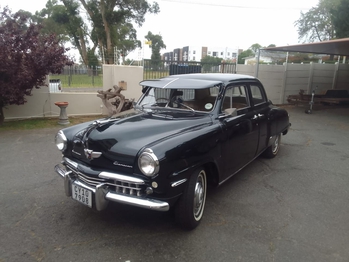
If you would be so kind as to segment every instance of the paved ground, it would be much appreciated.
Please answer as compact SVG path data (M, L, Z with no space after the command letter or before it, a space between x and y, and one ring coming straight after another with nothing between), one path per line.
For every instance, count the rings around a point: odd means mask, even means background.
M60 159L60 153L55 148L53 138L57 129L5 132L0 132L0 236L0 261L186 261L303 261L310 262L349 261L349 118L349 108L316 111L311 115L304 114L304 108L290 108L292 127L290 133L282 139L283 144L279 154L274 160L258 159L219 188L210 191L202 224L194 231L189 232L178 229L170 213L159 213L113 204L106 212L98 213L64 196L63 180L54 173L53 167Z

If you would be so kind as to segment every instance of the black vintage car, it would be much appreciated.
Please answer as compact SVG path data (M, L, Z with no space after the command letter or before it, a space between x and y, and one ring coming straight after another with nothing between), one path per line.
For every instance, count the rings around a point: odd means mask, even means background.
M268 100L263 86L259 80L251 76L232 74L189 74L176 75L154 80L145 80L140 83L143 93L132 112L125 113L121 116L81 124L63 129L56 136L56 145L63 155L63 162L55 166L55 170L64 180L65 191L66 195L89 207L99 210L105 209L109 201L116 202L157 211L167 211L174 208L177 221L185 228L193 229L199 224L203 215L208 184L219 185L235 174L261 154L269 158L275 157L279 151L281 135L287 133L290 125L287 111L274 105Z

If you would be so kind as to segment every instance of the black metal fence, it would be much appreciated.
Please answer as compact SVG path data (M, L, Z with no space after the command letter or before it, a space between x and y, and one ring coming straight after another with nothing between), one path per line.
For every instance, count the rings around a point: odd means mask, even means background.
M170 75L194 73L236 73L236 64L228 63L213 64L197 62L176 62L160 61L156 62L149 60L144 60L144 79L156 79ZM103 74L102 67L91 68L83 66L66 66L61 74L51 74L50 79L60 80L62 88L67 88L72 87L76 88L85 87L103 87Z
M97 67L73 66L66 66L63 70L61 74L51 74L49 79L60 79L62 87L103 87L103 80L102 67Z
M223 63L217 64L218 63L213 64L198 62L179 62L157 61L155 62L151 60L144 60L144 79L155 79L163 77L170 75L180 74L197 73L236 73L236 64L232 63L227 63L221 62Z

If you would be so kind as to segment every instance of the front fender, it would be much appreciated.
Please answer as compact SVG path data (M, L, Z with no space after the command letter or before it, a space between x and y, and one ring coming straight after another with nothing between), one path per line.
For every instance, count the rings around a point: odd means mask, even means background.
M221 148L219 140L221 130L219 125L211 125L204 128L193 131L187 132L157 144L151 148L158 158L160 163L160 167L159 172L152 180L156 182L157 188L154 188L154 193L161 197L168 198L181 194L184 190L187 182L197 167L201 166L210 165L219 166L219 162L221 158Z

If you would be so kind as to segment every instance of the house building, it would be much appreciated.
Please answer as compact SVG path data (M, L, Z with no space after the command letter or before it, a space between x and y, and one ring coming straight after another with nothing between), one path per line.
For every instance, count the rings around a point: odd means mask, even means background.
M223 58L221 59L227 60L231 60L236 61L238 55L238 51L240 51L236 48L222 47L208 47L208 50L207 55L214 57Z
M279 52L273 52L265 50L260 50L260 56L259 61L263 63L270 63L270 64L274 63L278 63L286 58L286 53L282 52L278 53ZM253 56L252 56L244 58L245 62L244 64L247 65L252 65L256 64L258 56L257 58L257 53Z
M173 52L168 52L163 54L163 60L168 61L184 61L182 62L191 61L201 61L204 57L209 56L217 57L226 60L236 61L238 54L239 50L235 48L223 47L208 47L188 46L184 46L186 47L174 49Z

